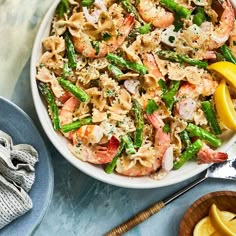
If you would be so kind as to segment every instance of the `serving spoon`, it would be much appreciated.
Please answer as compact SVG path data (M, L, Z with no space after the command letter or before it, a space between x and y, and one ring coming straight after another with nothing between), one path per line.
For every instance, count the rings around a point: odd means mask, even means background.
M236 157L229 157L227 161L219 163L216 163L210 166L207 170L203 176L196 180L191 183L177 192L163 200L158 202L143 210L138 213L134 216L105 234L105 236L116 236L121 235L125 233L137 225L141 223L159 211L168 204L199 184L201 183L208 178L218 178L225 179L236 180Z

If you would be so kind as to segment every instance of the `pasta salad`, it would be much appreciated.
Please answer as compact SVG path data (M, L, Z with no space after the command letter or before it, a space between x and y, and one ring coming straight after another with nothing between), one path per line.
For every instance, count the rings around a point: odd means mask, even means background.
M171 171L181 168L188 160L195 161L200 164L226 161L228 154L214 150L223 144L219 134L228 129L235 129L234 119L230 124L222 113L221 107L233 106L235 93L227 84L230 79L221 71L225 68L236 67L236 26L234 9L228 0L215 1L205 0L118 0L61 0L55 12L51 26L50 35L42 40L43 52L38 62L36 78L39 90L45 99L55 132L61 133L68 141L68 148L77 159L97 165L102 165L108 174L113 172L127 176L149 176L155 179L161 179ZM226 105L221 103L222 96L227 96Z

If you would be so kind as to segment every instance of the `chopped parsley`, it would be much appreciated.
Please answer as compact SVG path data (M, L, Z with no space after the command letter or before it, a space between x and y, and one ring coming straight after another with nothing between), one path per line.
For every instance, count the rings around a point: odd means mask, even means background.
M80 147L82 145L82 141L78 138L77 137L77 142L76 147Z
M146 107L146 113L149 115L156 111L156 109L157 111L159 107L158 107L156 103L153 99L149 99L148 102L147 106Z
M109 33L105 33L104 35L103 33L103 40L107 41L108 40L112 37Z
M39 66L39 68L43 68L45 65L42 63L40 63Z
M150 32L152 24L150 23L148 23L144 25L139 28L139 33L142 34L146 34Z
M98 55L100 50L99 43L98 41L94 42L95 41L92 41L90 42L92 46L95 50L95 55Z
M163 128L163 132L168 133L170 132L170 125L169 124L165 124Z
M109 89L107 89L106 92L106 96L109 97L110 97L114 96L115 92Z

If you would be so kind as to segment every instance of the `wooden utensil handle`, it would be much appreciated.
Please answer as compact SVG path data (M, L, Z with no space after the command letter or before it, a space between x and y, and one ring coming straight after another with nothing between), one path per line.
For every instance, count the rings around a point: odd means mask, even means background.
M156 213L162 209L165 205L163 201L159 201L161 202L158 202L144 210L140 212L133 217L113 229L106 234L104 235L107 236L118 236L123 234L128 231L135 226L141 223Z

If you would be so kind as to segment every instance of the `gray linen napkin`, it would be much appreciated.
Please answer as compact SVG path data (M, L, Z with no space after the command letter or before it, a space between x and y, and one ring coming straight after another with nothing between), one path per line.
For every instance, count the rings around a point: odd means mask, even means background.
M32 146L27 144L23 144L13 145L12 138L7 134L0 130L0 229L4 227L4 226L25 213L33 207L33 203L27 193L30 190L35 179L35 171L34 166L38 159L38 153Z

